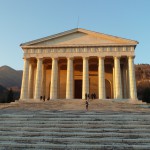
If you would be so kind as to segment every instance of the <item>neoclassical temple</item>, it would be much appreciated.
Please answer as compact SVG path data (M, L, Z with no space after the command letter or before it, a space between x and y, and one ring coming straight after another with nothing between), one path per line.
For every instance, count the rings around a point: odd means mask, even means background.
M134 65L135 49L138 42L136 41L96 32L91 31L79 28L78 28L43 38L24 43L20 45L23 50L24 54L23 58L24 60L24 65L22 81L21 93L20 100L39 100L41 95L46 97L44 98L55 99L85 99L85 93L95 93L97 99L118 99L122 100L125 99L136 100L137 96L135 74Z

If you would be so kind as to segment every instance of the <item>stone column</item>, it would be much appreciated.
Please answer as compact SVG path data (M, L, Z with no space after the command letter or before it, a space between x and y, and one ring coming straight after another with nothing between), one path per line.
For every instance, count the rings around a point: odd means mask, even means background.
M123 85L123 94L124 98L127 98L127 84L126 71L126 65L124 65L123 68L123 83L122 81Z
M44 63L42 66L42 81L41 94L42 96L46 96L45 93L46 95L45 90L46 86L45 88L46 84L45 86L46 80L46 71Z
M89 70L88 59L89 58L85 57L83 59L83 73L82 86L82 99L85 99L85 93L89 94Z
M115 89L115 70L113 66L113 94L114 100L116 98Z
M36 75L35 86L35 90L34 99L40 99L41 94L41 90L42 78L42 58L38 58L37 61L37 66Z
M126 91L126 95L127 93L126 97L129 98L130 97L129 94L130 96L129 91L129 72L128 65L127 63L126 72L126 88L127 86Z
M118 99L122 99L122 88L121 77L120 62L120 58L118 57L114 57L114 65L115 69L114 67L115 71L115 98Z
M28 97L28 86L29 72L29 60L28 59L24 59L24 66L22 79L21 94L20 98L21 100L29 98Z
M129 76L129 86L130 92L129 90L130 95L130 99L135 100L137 99L137 95L136 84L135 76L134 61L134 57L130 56L128 58L128 62Z
M31 98L29 99L33 98L33 84L34 80L33 82L34 78L34 67L32 63L33 62L30 62L29 71L29 83L28 94L28 98Z
M67 73L66 88L66 99L73 99L73 58L67 58Z
M100 57L99 58L99 64L98 73L98 77L99 85L98 83L99 87L99 99L105 99L106 98L105 85L105 78L104 63L104 58Z
M50 99L57 99L58 89L58 62L57 58L52 58L52 67L51 78L51 82L50 95Z

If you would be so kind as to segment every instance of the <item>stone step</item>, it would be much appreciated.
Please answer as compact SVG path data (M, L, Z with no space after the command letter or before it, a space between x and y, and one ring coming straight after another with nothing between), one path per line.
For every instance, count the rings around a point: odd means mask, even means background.
M38 114L37 117L39 116L43 116L48 117L52 115L59 116L76 116L74 117L81 116L89 116L89 117L94 115L95 116L99 116L104 117L102 116L111 117L115 117L130 116L128 117L133 116L146 116L148 117L150 113L146 112L148 113L126 113L122 112L118 113L113 112L109 113L105 112L107 113L94 112L92 113L82 112L84 113L76 112L78 113L69 112L71 113L66 112L68 113L61 111L63 112L50 112L48 113L44 112L42 113L38 112L34 112L26 113L28 112L23 112L19 111L21 112L4 113L1 113L1 116L9 117L17 115L15 116L19 117L28 116L34 117L32 116L36 116L36 114Z
M78 137L55 137L45 136L41 136L33 137L35 136L27 137L20 137L6 136L2 137L4 138L0 138L0 144L11 141L13 143L34 143L32 144L39 143L53 143L53 144L57 143L61 144L82 143L94 144L99 143L108 145L112 143L116 144L117 142L118 144L121 143L135 144L139 145L144 144L148 144L150 143L150 139L143 138L139 138L135 139L129 138L128 139L124 138L105 137L101 138L90 138L82 137L84 138Z
M34 123L32 124L29 122L24 122L24 125L23 123L19 123L15 124L17 123L11 124L12 123L8 124L1 124L2 126L9 127L23 127L21 126L27 127L42 128L49 128L53 127L60 128L81 128L85 127L86 128L104 128L104 129L109 127L110 128L119 129L117 128L121 129L119 128L126 129L132 129L136 128L140 129L145 128L143 129L148 129L150 128L150 124L141 125L131 124L116 125L110 124L97 124L93 123L89 124L84 123L84 122L80 124L57 124L57 122L52 124L38 124Z
M36 149L45 149L43 150L50 149L78 149L91 150L98 149L113 150L111 149L120 150L126 150L124 149L131 150L149 150L150 145L149 144L143 145L136 145L138 144L129 145L128 143L114 144L112 144L114 143L105 145L101 144L84 144L80 143L74 144L75 143L69 144L61 144L57 143L55 144L51 143L45 144L47 143L39 143L33 144L27 143L29 144L20 143L22 144L18 143L5 142L0 145L2 149L16 149L14 150L21 149L29 149L27 150Z
M134 122L138 121L142 122L140 121L149 121L150 123L150 118L148 117L144 117L144 116L141 118L127 118L129 117L123 118L112 118L94 117L95 116L91 117L69 117L71 118L67 117L69 118L61 117L57 117L53 116L53 118L51 117L47 117L45 118L41 116L35 117L31 117L25 116L27 117L21 117L17 118L17 116L13 117L13 116L9 118L5 117L3 117L1 118L0 116L0 122L9 121L59 121L57 120L62 121L105 121L109 122L110 121L116 121L118 122L127 121L127 122L134 121Z
M150 112L124 112L120 111L122 112L116 111L117 112L113 111L104 111L106 112L102 111L103 112L97 111L51 111L47 110L49 111L39 110L34 111L30 110L29 111L27 110L16 110L12 111L11 111L4 110L0 112L5 112L2 114L9 115L17 114L20 115L32 115L36 114L43 115L49 115L53 114L58 115L64 114L69 115L102 115L115 116L130 115L128 114L132 115L130 114L135 115L146 115L150 114Z
M13 126L15 127L9 126L11 127L0 126L0 130L1 132L4 131L15 131L13 132L17 131L32 132L30 131L35 132L61 132L59 131L64 132L82 132L80 131L87 132L107 132L105 133L109 132L124 133L150 133L150 128L145 129L143 128L134 128L130 129L126 128L128 129L116 128L117 129L113 128L92 128L94 129L82 127L83 128L72 128L74 127L69 128L65 128L49 127L45 128L41 127L42 128L38 127L39 128L32 127L28 128L30 127L25 127L23 126L19 127Z
M44 131L38 132L31 132L17 131L13 131L3 132L1 131L0 133L1 137L0 135L0 140L4 138L6 138L6 139L11 137L12 135L12 138L16 136L22 138L27 137L31 138L29 137L38 137L36 138L40 137L40 136L49 138L50 137L73 137L94 138L103 138L108 137L123 138L127 138L131 139L130 138L134 139L135 137L135 139L142 138L150 138L150 134L148 133L124 133L108 132L97 133L91 132L82 132L84 131L78 132L60 132L62 131L58 132L42 132Z
M95 120L97 121L88 120L84 120L80 121L76 120L68 120L70 121L66 120L67 121L63 120L49 120L45 121L39 120L25 120L27 121L23 120L2 120L1 119L0 124L5 125L9 125L10 123L13 127L14 124L18 125L17 124L21 125L23 124L38 125L42 125L42 124L44 125L49 124L53 125L58 124L68 125L69 124L80 124L78 125L85 124L89 125L93 124L98 125L96 124L103 125L120 126L132 126L130 127L137 126L149 126L150 128L150 121L112 121L114 120L110 121L101 121Z
M19 111L10 113L4 113L0 115L0 149L63 149L112 149L119 149L117 150L126 149L140 149L138 150L150 149L150 114L146 113L139 113L109 112L105 113L97 112L81 112L73 111L75 112L67 111L56 111L52 112L48 111Z

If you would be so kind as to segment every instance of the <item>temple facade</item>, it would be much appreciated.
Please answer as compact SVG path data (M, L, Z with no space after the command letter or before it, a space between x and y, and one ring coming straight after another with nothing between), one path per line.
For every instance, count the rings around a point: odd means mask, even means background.
M24 65L21 91L20 100L39 100L41 96L47 99L85 99L85 95L86 93L90 94L95 93L97 99L129 99L133 101L137 100L137 96L135 74L134 65L135 49L138 42L136 41L91 31L79 28L78 28L43 38L21 44L24 54L23 58L24 60Z

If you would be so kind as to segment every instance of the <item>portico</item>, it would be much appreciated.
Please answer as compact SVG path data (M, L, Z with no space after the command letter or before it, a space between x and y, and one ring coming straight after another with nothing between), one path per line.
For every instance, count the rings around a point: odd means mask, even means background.
M134 50L138 42L108 35L103 34L90 31L82 29L75 29L33 41L22 44L21 45L24 52L24 68L23 72L21 94L20 99L23 100L29 99L30 100L39 100L41 95L51 99L85 99L85 93L95 93L98 99L128 99L135 100L137 99L136 86L134 66Z

